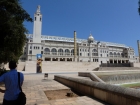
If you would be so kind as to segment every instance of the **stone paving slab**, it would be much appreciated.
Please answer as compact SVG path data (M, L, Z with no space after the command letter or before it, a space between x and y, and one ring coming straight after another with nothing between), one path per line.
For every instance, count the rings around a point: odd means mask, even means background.
M69 87L67 87L64 85L54 80L52 79L54 79L54 75L49 75L49 78L48 79L44 79L44 75L42 74L37 74L31 75L27 74L29 75L24 75L24 79L25 79L22 87L23 91L26 95L27 99L27 104L25 105L108 105L103 103L95 99L87 97L87 96L72 98L63 99L53 100L48 100L48 99L45 94L44 91L49 90L56 90L65 89L69 89ZM2 103L4 93L0 93L0 103ZM78 78L77 74L73 74L69 75L67 73L67 76L72 76ZM5 87L1 87L0 85L0 88L4 88ZM84 78L87 79L89 78ZM79 78L81 78L80 76Z

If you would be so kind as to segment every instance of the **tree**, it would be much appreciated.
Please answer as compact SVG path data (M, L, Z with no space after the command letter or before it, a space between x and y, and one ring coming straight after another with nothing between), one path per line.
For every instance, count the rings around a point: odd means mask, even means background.
M138 5L139 3L139 7L138 10L140 16L140 0L139 0Z
M6 63L11 60L15 60L17 61L22 54L23 48L26 41L26 36L24 35L28 32L26 28L24 27L23 22L25 21L32 22L32 19L28 13L23 9L21 5L20 0L0 0L0 63Z

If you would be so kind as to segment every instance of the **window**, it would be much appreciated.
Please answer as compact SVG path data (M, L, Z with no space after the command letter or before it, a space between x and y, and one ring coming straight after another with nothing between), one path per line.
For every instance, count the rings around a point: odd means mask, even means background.
M26 55L26 52L24 52L24 55Z
M26 47L25 48L26 50Z
M107 56L108 58L108 53Z
M89 52L88 55L89 57Z
M32 51L30 49L29 54L32 54Z
M98 62L98 59L95 60Z
M34 48L35 50L35 45Z
M32 46L30 46L30 49L32 49Z
M43 47L42 48L43 50Z
M99 55L102 57L102 54Z
M40 16L40 20L41 22L41 18Z
M99 51L102 53L102 50Z
M43 51L41 51L41 54L43 54Z
M36 18L35 16L35 20L36 22Z
M38 48L39 50L39 47Z
M82 53L80 53L80 56L82 56Z

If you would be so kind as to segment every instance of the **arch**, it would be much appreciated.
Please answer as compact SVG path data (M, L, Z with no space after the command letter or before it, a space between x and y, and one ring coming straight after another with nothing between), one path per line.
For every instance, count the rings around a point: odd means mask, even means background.
M44 51L45 52L50 52L50 49L49 48L45 48Z
M124 55L125 54L121 53L121 56L124 57Z
M117 53L118 57L120 57L120 53Z
M49 48L45 48L44 50L44 54L45 54L49 55L50 53L50 49Z
M57 51L63 53L63 49L60 49Z
M65 50L65 55L70 55L70 50L68 49Z
M117 53L115 51L114 53L114 57L117 57Z
M72 48L71 53L74 53L74 49L73 50Z
M113 55L113 53L111 52L108 54Z
M63 55L63 49L60 48L58 51L58 55Z
M65 53L70 53L69 49L67 49L66 48Z
M95 50L94 48L92 52L97 52L96 48Z
M56 52L58 51L54 48L50 51L52 52Z
M52 53L52 55L57 55L57 51L54 47L51 51Z

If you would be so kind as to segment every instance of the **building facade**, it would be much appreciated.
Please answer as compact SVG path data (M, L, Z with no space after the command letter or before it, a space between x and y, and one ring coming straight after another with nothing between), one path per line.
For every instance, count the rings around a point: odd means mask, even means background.
M28 41L23 49L24 50L24 54L20 57L20 60L30 60L28 61L36 60L36 55L38 54L42 54L42 59L45 61L63 61L68 62L66 61L73 62L73 61L80 62L90 62L109 63L121 63L136 62L135 54L134 49L123 44L120 44L108 42L98 41L94 40L93 36L90 33L88 40L84 39L76 39L76 32L74 32L74 38L61 37L57 36L53 36L43 35L41 34L42 24L42 15L40 11L40 6L38 6L37 9L36 13L34 15L34 19L33 34L30 34L26 35L28 39ZM90 43L89 40L92 39L92 40Z

